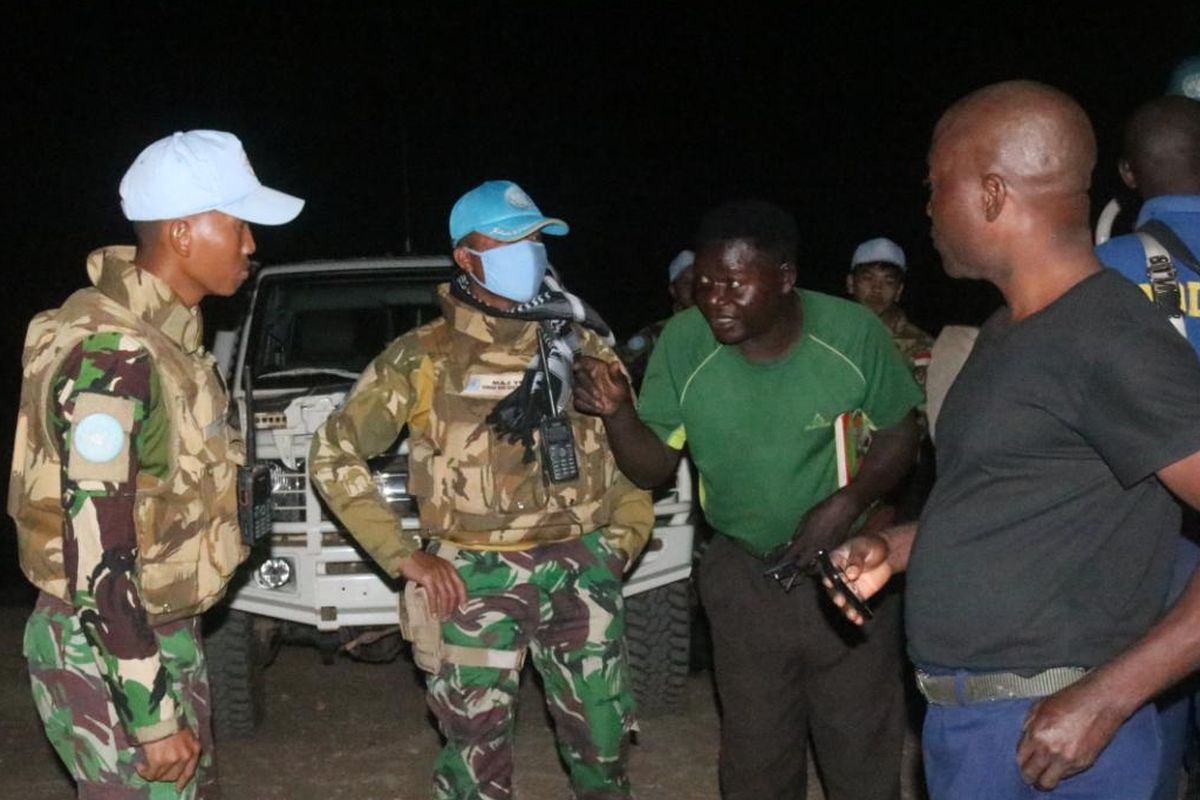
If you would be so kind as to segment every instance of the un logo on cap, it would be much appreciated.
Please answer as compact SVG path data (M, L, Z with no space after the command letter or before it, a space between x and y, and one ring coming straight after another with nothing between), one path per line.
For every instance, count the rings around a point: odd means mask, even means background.
M533 203L531 199L520 187L514 185L507 188L504 194L504 201L510 206L519 209L528 209L533 207Z

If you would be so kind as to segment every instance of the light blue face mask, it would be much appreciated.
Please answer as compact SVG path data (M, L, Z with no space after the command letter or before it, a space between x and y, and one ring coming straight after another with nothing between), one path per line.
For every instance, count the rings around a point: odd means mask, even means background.
M540 287L548 265L548 260L544 244L529 240L520 241L483 251L476 251L466 247L467 251L480 257L484 273L484 281L471 276L476 282L493 293L519 303L525 302L533 298Z

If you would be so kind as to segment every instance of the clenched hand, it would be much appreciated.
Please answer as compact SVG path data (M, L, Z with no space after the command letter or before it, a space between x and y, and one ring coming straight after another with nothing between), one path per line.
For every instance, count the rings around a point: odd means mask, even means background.
M1083 771L1091 766L1128 715L1118 709L1113 701L1113 693L1104 689L1091 675L1072 685L1040 700L1031 707L1023 724L1023 734L1016 754L1024 781L1043 790L1053 789L1061 780Z
M468 601L464 583L452 564L446 560L419 550L402 562L401 573L406 579L414 581L425 588L435 614L441 619L446 619L454 612L455 608Z
M583 413L604 417L612 416L624 405L631 403L632 393L624 371L618 361L606 362L593 357L580 355L575 360L573 370L573 383L574 403L577 410Z
M145 780L151 782L174 782L177 791L181 792L192 779L196 771L201 751L201 745L195 733L186 727L167 737L141 746L146 763L136 764L137 773Z
M804 565L810 564L819 549L831 550L845 541L847 532L862 509L844 492L836 492L808 510L798 528L797 533L787 551L786 559L795 560Z
M890 548L887 540L877 535L865 535L851 538L830 553L831 562L842 570L849 585L864 601L879 592L887 583L895 572L889 560ZM862 626L865 621L860 613L853 608L828 580L822 580L833 601L852 623Z

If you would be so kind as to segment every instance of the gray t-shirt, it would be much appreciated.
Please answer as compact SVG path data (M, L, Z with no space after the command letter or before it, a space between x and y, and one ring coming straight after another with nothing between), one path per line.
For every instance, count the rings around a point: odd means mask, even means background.
M1095 666L1112 658L1139 638L1163 612L1180 515L1179 505L1153 473L1200 450L1200 365L1193 350L1137 288L1117 274L1106 269L1082 281L1045 309L1014 324L1004 307L985 324L972 353L946 397L938 425L937 482L922 515L908 571L906 610L910 656L917 664L981 670L1032 670L1061 665Z

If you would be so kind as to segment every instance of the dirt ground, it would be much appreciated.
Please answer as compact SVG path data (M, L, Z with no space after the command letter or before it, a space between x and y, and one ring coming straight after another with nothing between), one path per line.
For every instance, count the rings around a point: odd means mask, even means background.
M413 800L428 796L429 769L439 744L437 733L427 717L420 680L408 660L402 658L390 664L363 664L343 658L330 667L322 664L316 649L286 645L267 673L267 718L255 736L218 745L222 783L226 800ZM699 671L690 676L686 706L678 713L644 719L630 762L635 791L642 800L717 800L717 715L709 672ZM0 797L28 800L58 800L74 796L72 786L44 738L30 695L20 644L27 608L0 605ZM558 762L540 691L531 674L525 673L521 698L516 747L517 796L530 800L569 797L565 776ZM918 800L916 742L911 735L905 761L905 799ZM812 779L807 800L824 797Z

